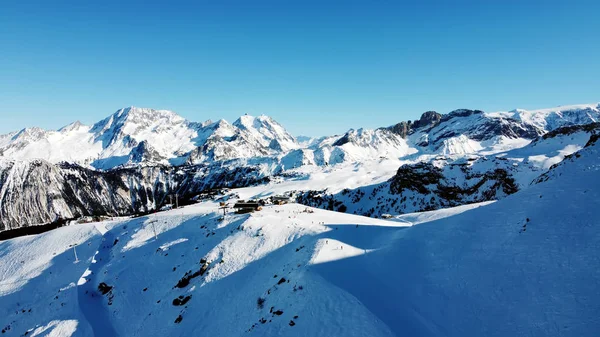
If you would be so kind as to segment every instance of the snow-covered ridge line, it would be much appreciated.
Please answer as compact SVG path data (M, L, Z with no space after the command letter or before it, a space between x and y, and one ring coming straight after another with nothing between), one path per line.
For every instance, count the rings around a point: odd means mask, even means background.
M222 119L216 122L208 121L201 123L191 122L171 111L132 107L118 110L108 117L90 126L75 122L57 130L45 130L36 127L24 129L18 132L0 136L0 157L17 160L32 159L42 159L55 163L64 161L100 169L110 169L120 166L137 165L143 163L157 163L171 165L191 164L241 158L277 155L299 147L295 138L278 123L271 118L263 115L258 117L242 116L232 124Z
M269 157L274 158L285 158L288 168L306 165L320 166L388 157L404 157L419 153L466 154L505 147L508 140L521 139L531 140L547 132L563 126L595 122L600 119L600 104L586 104L528 111L519 109L508 112L498 112L486 113L479 110L458 109L446 114L429 111L423 114L419 120L402 122L390 127L373 130L361 129L349 131L341 136L332 136L300 142L273 119L264 115L256 117L244 115L232 123L222 120L199 123L186 120L172 111L133 107L120 109L108 117L90 126L75 122L57 130L45 130L35 127L0 136L0 157L18 160L38 158L55 163L64 161L100 169L108 169L145 163L157 163L171 165L193 164L243 158Z

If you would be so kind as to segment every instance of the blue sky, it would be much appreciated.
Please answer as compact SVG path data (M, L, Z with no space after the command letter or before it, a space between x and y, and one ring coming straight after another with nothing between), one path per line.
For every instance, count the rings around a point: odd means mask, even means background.
M427 109L445 113L457 108L475 108L487 111L535 108L600 101L600 26L598 1L485 1L310 1L110 1L23 1L3 0L0 4L0 134L30 126L57 128L76 120L91 124L128 105L173 110L192 121L223 118L232 121L244 113L271 115L294 134L319 135L341 133L350 128L383 126L418 117Z

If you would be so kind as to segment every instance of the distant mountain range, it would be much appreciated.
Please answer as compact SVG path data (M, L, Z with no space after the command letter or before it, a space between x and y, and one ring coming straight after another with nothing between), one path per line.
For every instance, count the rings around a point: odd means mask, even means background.
M484 165L486 156L511 155L513 150L538 144L542 136L563 128L594 123L600 120L600 104L588 104L529 111L519 109L511 111L487 113L479 110L459 109L446 114L427 111L416 121L406 121L376 129L352 129L344 134L319 138L294 137L280 124L268 116L242 116L231 124L225 120L198 122L189 121L170 111L132 107L121 109L90 127L76 122L55 131L34 127L0 136L0 230L95 214L120 215L154 210L164 204L167 195L176 193L190 198L206 188L247 186L269 182L298 180L317 174L327 175L337 168L391 160L411 172L410 165L419 165L419 172L425 169L448 179L447 170L458 161L473 157L469 164L481 175L501 167L512 180L512 168L502 164ZM401 208L377 207L350 207L354 212L376 216L385 211L405 212L439 208L448 203L419 201L413 206ZM495 198L500 194L478 190L475 198L458 198L452 205ZM530 177L530 172L548 169L532 163L522 176ZM324 181L320 187L330 195L338 192ZM378 175L386 180L399 173L387 171ZM580 139L573 144L572 152L588 140ZM548 152L536 150L539 156L557 157ZM473 173L466 172L463 178L471 182ZM303 192L317 191L312 187L301 188ZM516 188L526 184L517 177ZM588 138L595 128L583 131ZM308 198L306 202L325 205ZM569 154L568 148L561 158Z
M75 122L55 131L50 131L35 127L0 136L0 158L13 160L42 159L52 163L67 162L104 170L118 167L152 163L176 166L243 158L269 157L278 158L291 154L313 165L324 165L388 155L400 157L416 153L463 154L495 149L509 141L520 139L530 140L562 126L595 122L600 118L599 104L590 104L531 111L515 110L508 112L485 113L478 110L459 109L443 115L433 111L425 112L419 120L401 122L395 125L374 130L365 129L351 130L343 135L324 137L320 139L302 138L300 142L280 124L268 116L242 116L232 123L222 120L217 121L191 122L170 111L132 107L120 109L108 117L90 126Z

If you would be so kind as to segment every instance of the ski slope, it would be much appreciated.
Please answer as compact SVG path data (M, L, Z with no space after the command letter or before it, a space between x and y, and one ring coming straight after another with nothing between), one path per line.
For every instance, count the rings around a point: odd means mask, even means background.
M90 336L91 329L81 314L79 306L77 281L87 268L97 248L101 242L101 235L93 225L86 224L61 228L38 235L22 237L0 242L0 329L4 332L2 336L23 336L26 332L31 336L70 336L74 334L82 336ZM72 245L77 245L76 250L79 262L75 264L75 254Z

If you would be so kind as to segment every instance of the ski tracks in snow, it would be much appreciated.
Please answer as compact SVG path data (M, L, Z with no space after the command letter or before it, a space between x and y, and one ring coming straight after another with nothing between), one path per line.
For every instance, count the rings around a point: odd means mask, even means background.
M112 245L114 238L114 234L106 229L106 225L100 222L93 225L102 235L102 239L98 248L88 268L81 277L78 282L78 303L81 312L92 328L95 337L114 336L118 336L113 326L109 317L109 311L104 302L104 296L96 288L98 283L97 276L100 271L111 259Z

